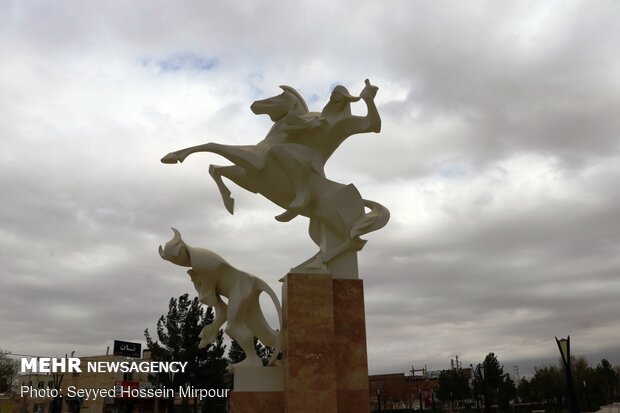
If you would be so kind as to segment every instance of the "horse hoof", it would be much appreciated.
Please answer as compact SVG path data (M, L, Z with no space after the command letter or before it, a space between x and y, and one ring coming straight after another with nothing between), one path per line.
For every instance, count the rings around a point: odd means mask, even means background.
M176 154L172 153L170 153L161 158L161 162L167 164L174 164L178 162L179 162L179 160Z
M275 219L280 222L288 222L298 216L298 214L292 211L288 210L276 216L275 215Z
M231 215L234 214L234 199L229 197L230 198L224 199L224 203L226 208Z

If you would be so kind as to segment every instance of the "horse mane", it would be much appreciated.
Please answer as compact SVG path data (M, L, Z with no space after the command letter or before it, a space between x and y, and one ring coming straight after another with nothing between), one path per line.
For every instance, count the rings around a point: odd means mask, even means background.
M293 88L289 86L285 85L280 85L279 87L286 92L290 93L291 94L296 98L297 102L301 107L303 109L303 113L301 114L305 114L309 112L308 106L302 96Z

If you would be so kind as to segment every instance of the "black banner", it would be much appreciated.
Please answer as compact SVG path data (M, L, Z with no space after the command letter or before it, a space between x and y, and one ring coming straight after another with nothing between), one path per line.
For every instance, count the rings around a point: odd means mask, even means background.
M114 340L113 355L138 358L142 357L141 356L141 343L135 343L117 340Z

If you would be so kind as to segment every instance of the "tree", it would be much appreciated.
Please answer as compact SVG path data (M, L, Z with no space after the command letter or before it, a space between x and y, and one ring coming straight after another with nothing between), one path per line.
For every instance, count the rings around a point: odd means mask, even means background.
M585 411L596 411L601 404L605 404L613 399L618 383L619 372L618 367L614 369L606 358L595 368L590 367L587 361L583 356L571 357L571 369L580 410ZM528 393L531 397L531 401L539 402L549 406L556 407L564 405L567 401L566 392L566 378L564 372L563 362L561 360L557 366L548 366L541 368L536 367L534 376L529 383ZM525 392L525 387L519 385L519 397Z
M236 340L232 339L231 344L231 346L228 352L227 357L229 361L231 364L235 364L240 362L245 359L245 354L243 350L239 345Z
M460 401L470 397L469 378L466 372L459 368L455 368L457 369L445 370L441 372L438 378L438 382L437 397L444 402L449 400L454 408L454 401Z
M620 382L618 373L607 359L602 359L600 363L597 365L596 370L597 374L601 376L604 381L605 389L605 403L608 404L614 401L615 395L615 390Z
M488 412L491 405L498 400L498 391L504 375L503 369L494 353L492 352L487 354L482 364L480 369L476 369L475 376L476 382L479 383L479 388L481 393L484 397L485 409Z
M10 391L17 378L20 366L18 360L11 357L9 351L4 351L0 348L0 393Z
M498 388L498 402L500 409L507 412L510 406L510 401L516 398L517 390L515 384L510 375L506 373L503 376Z
M262 359L263 367L267 365L273 353L274 349L270 347L264 345L255 337L253 338L254 344L255 352L258 357ZM227 357L231 364L235 364L240 362L244 360L246 356L243 350L239 345L236 340L232 339L230 348Z
M485 358L480 369L476 369L475 374L475 379L478 384L479 391L484 397L486 409L487 412L493 403L497 403L501 410L507 410L509 406L509 402L515 398L517 394L516 386L509 374L505 374L502 366L493 352L490 352ZM484 370L484 377L481 375Z
M485 358L483 365L485 373L484 381L486 382L488 387L496 391L500 386L504 373L503 368L495 354L491 351Z
M220 330L215 342L202 349L198 348L200 340L200 333L203 327L214 322L213 310L209 306L205 312L197 298L190 300L187 293L177 299L170 298L167 316L162 315L157 322L157 341L154 341L147 328L144 332L148 348L154 360L188 362L185 372L172 375L165 373L160 373L153 377L153 381L168 388L177 388L186 384L199 388L223 388L227 362L224 358L223 332ZM204 398L206 409L212 408L216 401L212 398ZM168 412L172 413L174 399L169 399L167 404ZM183 411L189 411L189 401L183 399ZM196 399L194 401L194 410L197 411Z
M555 366L545 366L540 368L536 367L534 375L530 382L531 389L533 400L546 405L559 405L566 393L565 375L562 369Z
M256 354L261 358L263 365L263 366L267 366L268 362L272 355L274 350L274 348L263 345L255 336L254 339L254 345Z
M535 401L533 390L531 383L523 376L517 386L517 395L521 402L525 402L527 403Z
M571 368L573 375L577 398L581 411L594 411L598 410L597 405L604 400L605 386L604 378L597 373L589 364L583 355L578 357L571 357Z

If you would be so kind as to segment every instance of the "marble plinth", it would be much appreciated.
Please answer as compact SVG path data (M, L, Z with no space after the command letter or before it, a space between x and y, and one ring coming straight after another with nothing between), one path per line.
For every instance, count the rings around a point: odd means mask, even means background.
M285 413L330 412L338 413L367 411L369 407L368 377L363 286L363 280L335 279L328 275L308 274L288 274L285 278L283 288L283 311L286 328L286 335L284 360L285 364Z
M231 413L264 413L356 413L369 411L369 395L363 281L355 279L334 279L328 274L302 274L290 273L283 279L282 296L285 331L282 362L284 391L279 393L279 387L257 383L248 379L255 375L260 376L262 371L244 372L244 378L235 379L235 391L231 392L230 407ZM277 378L279 373L274 369L272 375ZM236 388L243 383L243 391Z
M230 407L229 411L232 413L279 413L284 412L284 393L280 391L278 392L253 392L233 391L230 395Z
M283 293L283 313L286 329L285 351L284 355L285 369L285 413L293 413L320 412L325 413L337 413L336 361L333 295L333 281L331 275L311 274L289 274L284 278Z
M365 317L363 280L334 279L333 284L333 297L336 359L337 395L338 413L354 413L367 411L369 407L369 392Z
M279 365L266 367L236 367L234 370L234 390L241 392L282 392L284 388L283 366Z

